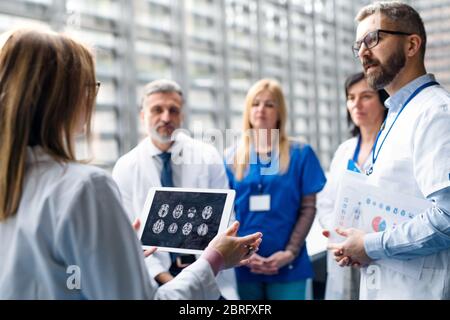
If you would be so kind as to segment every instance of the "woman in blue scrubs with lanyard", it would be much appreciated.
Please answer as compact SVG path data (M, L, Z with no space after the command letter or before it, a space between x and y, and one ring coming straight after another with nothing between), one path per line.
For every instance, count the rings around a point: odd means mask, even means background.
M346 169L364 173L371 167L371 152L379 130L387 114L387 110L384 106L384 102L389 96L384 90L376 91L369 87L363 72L359 72L348 77L345 83L345 90L347 105L347 118L351 131L352 137L341 144L335 153L330 167L327 184L324 189L318 196L318 219L323 228L329 230L333 229L335 197L338 189L339 182ZM360 273L358 269L352 268L340 268L328 253L327 269L328 273L325 298L331 300L351 300L359 298Z
M236 190L235 210L237 219L241 224L240 235L248 234L258 229L265 235L257 254L253 254L250 264L236 269L240 299L276 300L281 299L305 299L306 279L314 276L305 244L305 240L315 216L316 193L322 189L326 180L318 159L309 145L291 140L287 137L286 130L287 111L284 97L280 84L273 79L263 79L254 84L247 94L243 119L243 133L241 143L227 154L227 172L231 188Z

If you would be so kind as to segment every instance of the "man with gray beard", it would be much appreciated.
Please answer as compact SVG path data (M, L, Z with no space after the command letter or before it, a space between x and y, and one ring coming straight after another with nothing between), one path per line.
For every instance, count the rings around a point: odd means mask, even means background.
M188 135L178 130L181 126L183 118L183 94L180 86L174 81L162 79L151 82L145 86L141 104L140 118L148 136L133 149L118 160L113 170L113 178L119 186L124 206L131 221L137 217L143 208L150 187L172 187L195 188L228 189L228 181L222 159L219 153L213 146L193 139ZM194 255L171 254L157 251L145 261L151 278L161 285L171 280L186 267L197 259ZM217 276L217 280L222 296L227 299L238 299L234 269L221 271Z

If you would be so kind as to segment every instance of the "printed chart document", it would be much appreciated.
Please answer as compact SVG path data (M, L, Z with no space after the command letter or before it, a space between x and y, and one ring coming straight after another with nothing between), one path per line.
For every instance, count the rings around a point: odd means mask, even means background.
M380 232L385 230L392 229L401 224L410 220L420 213L432 206L432 203L426 200L390 191L386 189L370 184L365 175L349 171L347 171L343 176L341 184L338 191L335 209L335 227L348 228L352 227L363 230L368 233L375 232ZM385 259L377 260L377 263L416 279L420 278L424 262L424 258L417 258L409 260ZM330 237L330 242L338 243L346 240L332 231Z

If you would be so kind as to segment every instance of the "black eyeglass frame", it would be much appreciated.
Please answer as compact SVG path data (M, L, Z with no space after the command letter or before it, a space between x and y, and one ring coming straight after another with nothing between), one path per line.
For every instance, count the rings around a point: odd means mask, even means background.
M367 49L371 49L378 45L380 37L379 38L379 33L381 32L394 35L398 35L409 36L413 34L411 33L410 33L399 31L386 30L382 29L377 29L366 34L361 40L357 41L356 40L352 46L352 51L355 58L359 58L359 52L363 43L366 47ZM370 35L374 35L372 34L376 34L376 39L375 44L369 46L366 41L366 38Z
M100 81L96 81L95 86L96 86L95 93L96 91L96 95L97 95L101 85L101 82Z

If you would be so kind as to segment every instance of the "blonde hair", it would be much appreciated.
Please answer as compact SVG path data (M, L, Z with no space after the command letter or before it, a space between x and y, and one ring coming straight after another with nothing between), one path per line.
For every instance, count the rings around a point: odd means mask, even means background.
M16 214L21 198L25 173L26 153L27 146L39 146L54 159L59 162L75 161L74 144L76 130L85 122L88 137L90 133L90 122L95 103L96 87L94 60L90 50L67 36L48 31L23 29L12 32L0 50L0 218L0 222Z
M283 92L281 86L278 81L271 79L262 79L255 83L248 91L245 102L245 108L243 116L243 132L240 144L234 157L234 165L235 175L237 180L242 180L250 160L250 155L251 135L246 134L252 127L250 120L250 114L253 103L255 99L261 92L266 91L270 92L277 106L278 116L277 129L279 129L279 152L280 162L279 160L280 173L285 173L289 166L290 157L289 154L289 140L286 132L287 110Z

